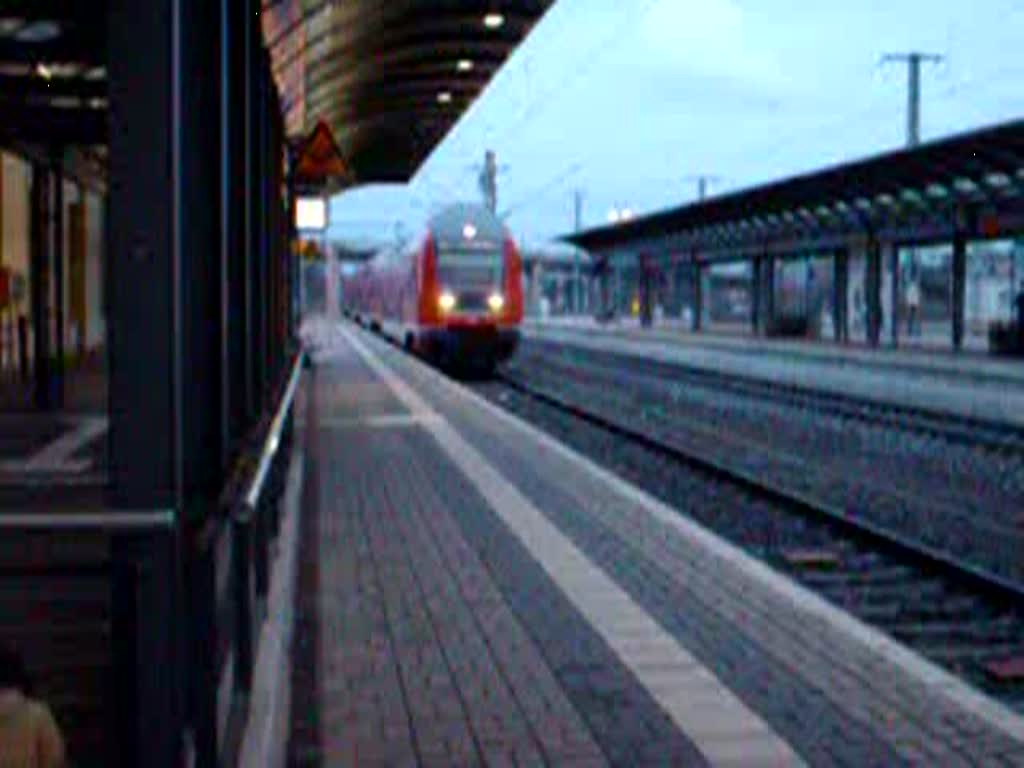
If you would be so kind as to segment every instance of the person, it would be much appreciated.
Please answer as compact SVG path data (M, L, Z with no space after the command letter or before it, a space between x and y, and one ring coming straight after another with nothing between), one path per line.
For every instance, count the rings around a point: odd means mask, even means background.
M908 335L912 336L917 333L919 328L920 304L920 288L916 279L911 279L908 284L906 297L907 313L907 327Z
M62 768L65 764L65 748L61 733L47 705L31 697L31 685L22 659L19 653L10 647L0 646L0 768Z

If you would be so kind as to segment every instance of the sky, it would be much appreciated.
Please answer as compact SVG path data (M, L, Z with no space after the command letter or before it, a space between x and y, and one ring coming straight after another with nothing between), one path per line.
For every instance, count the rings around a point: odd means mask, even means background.
M351 190L331 201L331 237L359 245L386 243L398 232L416 233L432 210L457 200L478 200L477 173L486 149L494 149L499 162L498 205L515 237L530 246L544 246L574 228L574 190L583 192L583 227L605 224L613 207L645 214L696 199L698 174L711 176L709 195L735 190L903 146L906 135L907 66L879 62L884 53L916 50L943 54L943 61L922 68L922 136L924 141L1024 116L1024 56L1024 0L559 0L407 185L371 185Z

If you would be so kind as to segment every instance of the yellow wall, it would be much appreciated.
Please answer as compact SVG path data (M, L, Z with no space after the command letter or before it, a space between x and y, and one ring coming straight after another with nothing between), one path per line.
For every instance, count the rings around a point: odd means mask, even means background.
M65 347L70 353L76 349L71 328L75 318L72 312L72 277L70 267L71 252L74 235L71 209L79 203L83 203L84 278L85 328L77 328L78 336L84 335L85 348L94 348L105 344L105 319L103 315L103 278L104 238L103 233L104 199L96 193L89 191L81 192L74 182L66 181L64 185L64 291ZM2 176L0 184L0 263L14 272L23 275L26 282L26 298L17 308L19 313L30 317L29 292L27 282L29 274L31 165L15 156L0 151L0 165ZM49 286L54 289L52 274Z
M0 165L2 165L3 182L0 186L0 198L2 198L2 225L0 225L0 261L15 274L21 274L27 282L29 267L29 189L31 177L30 165L13 156L0 151ZM28 314L29 308L26 290L26 300L18 307L18 311Z

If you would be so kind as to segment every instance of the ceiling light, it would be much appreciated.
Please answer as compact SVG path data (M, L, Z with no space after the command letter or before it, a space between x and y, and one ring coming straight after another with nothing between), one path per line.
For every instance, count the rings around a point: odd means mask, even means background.
M442 104L447 104L451 103L452 99L452 94L448 91L440 91L437 96L437 101Z
M483 19L484 26L490 29L497 29L503 26L505 19L501 13L496 12L486 13Z
M38 43L50 41L60 36L61 32L61 27L56 21L40 20L22 27L15 35L15 39L20 42L33 43Z
M40 77L46 80L50 80L53 76L53 70L48 66L42 63L38 63L36 67L36 74Z
M462 59L457 62L456 68L458 72L468 72L473 70L474 66L474 62L469 59Z
M466 223L463 229L463 235L465 239L470 240L474 239L477 234L477 230L475 226L471 223Z
M0 36L6 37L15 33L24 23L24 19L13 17L4 17L0 19Z

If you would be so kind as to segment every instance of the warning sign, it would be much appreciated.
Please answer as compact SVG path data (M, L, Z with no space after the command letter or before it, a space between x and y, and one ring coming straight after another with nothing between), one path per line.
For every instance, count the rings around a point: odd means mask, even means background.
M350 170L341 153L328 126L322 121L317 124L312 133L302 144L297 152L295 168L295 181L301 187L320 187L347 182L350 177Z

